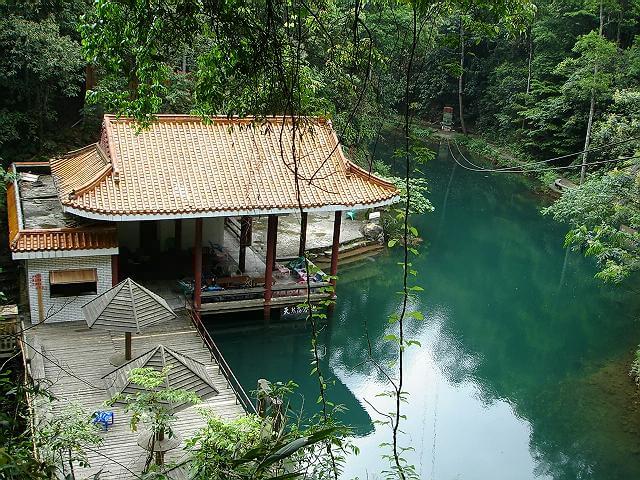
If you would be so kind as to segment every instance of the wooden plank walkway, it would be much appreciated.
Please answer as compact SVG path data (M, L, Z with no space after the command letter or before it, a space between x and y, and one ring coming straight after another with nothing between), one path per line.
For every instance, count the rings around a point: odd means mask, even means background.
M110 356L124 349L124 334L94 329L88 329L85 322L66 322L54 324L42 324L25 332L25 351L31 361L31 371L35 380L45 379L50 385L50 390L59 401L53 403L53 415L71 402L76 402L90 411L104 409L103 402L108 399L107 388L101 378L115 369L109 362ZM228 387L226 380L212 360L199 335L186 318L182 317L159 324L140 335L133 335L133 358L161 344L203 362L220 393L207 401L178 413L174 428L184 439L206 424L197 410L201 408L209 409L222 418L231 419L245 414L243 408L238 404L234 391ZM147 453L137 445L137 433L132 433L129 426L130 416L119 407L113 407L115 422L108 432L101 433L104 443L89 455L90 468L76 468L77 478L83 478L101 471L100 480L138 478L144 466ZM168 462L177 460L185 454L179 447L167 455ZM36 422L41 421L47 414L41 406L36 408Z

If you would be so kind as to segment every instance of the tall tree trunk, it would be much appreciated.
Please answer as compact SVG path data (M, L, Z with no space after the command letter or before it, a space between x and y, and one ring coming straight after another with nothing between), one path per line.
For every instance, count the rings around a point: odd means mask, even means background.
M527 32L528 38L528 69L527 74L526 95L528 96L531 90L532 68L533 45L532 36L532 26L530 25ZM524 130L526 122L527 121L523 118L522 122L521 129Z
M595 113L595 95L596 93L594 88L592 88L591 93L590 105L588 121L583 152L580 179L580 184L583 184L586 174L588 155L588 151L590 144L590 138L592 129L594 113ZM599 19L599 34L602 38L603 32L604 19L603 10L603 0L600 0ZM596 58L593 75L594 81L597 76L598 70L598 64Z
M616 45L617 43L618 48L622 48L621 41L621 29L623 18L623 7L621 4L620 8L621 6L618 16L618 18L616 36Z
M587 165L588 154L587 150L589 149L590 143L590 139L595 108L595 90L592 89L588 122L587 129L584 146L584 150L582 160L581 172L580 179L580 184L583 183L585 178ZM597 65L594 69L594 77L597 73Z
M532 56L533 52L532 31L531 27L529 27L528 32L528 70L526 90L526 94L528 95L531 89L532 69Z
M464 120L464 115L463 108L464 110L463 95L463 84L464 68L465 50L464 29L462 17L460 17L460 26L459 30L460 34L460 74L458 78L458 92L459 114L461 127L463 134L466 134L467 132Z

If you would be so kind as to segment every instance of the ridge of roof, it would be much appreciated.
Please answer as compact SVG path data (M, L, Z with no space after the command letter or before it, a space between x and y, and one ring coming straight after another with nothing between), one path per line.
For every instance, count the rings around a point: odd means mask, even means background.
M263 116L237 116L217 115L205 116L189 114L155 114L151 123L182 122L193 122L207 124L211 122L235 124L250 124L283 123L292 118L284 115ZM115 114L104 114L103 118L106 124L121 123L137 123L136 119L131 117L119 116ZM305 123L316 123L322 125L331 125L332 123L330 119L320 116L302 116L296 118Z

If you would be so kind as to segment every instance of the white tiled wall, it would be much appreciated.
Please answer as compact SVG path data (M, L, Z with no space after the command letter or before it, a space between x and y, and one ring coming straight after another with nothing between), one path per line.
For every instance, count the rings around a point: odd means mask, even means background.
M54 270L93 268L97 268L97 292L100 294L112 287L111 262L111 256L94 256L59 258L31 259L26 260L26 265L30 308L32 323L37 323L39 319L37 290L33 283L35 275L40 274L42 281L42 294L46 323L70 321L79 321L84 319L80 308L96 295L86 295L74 297L64 297L50 298L49 271Z

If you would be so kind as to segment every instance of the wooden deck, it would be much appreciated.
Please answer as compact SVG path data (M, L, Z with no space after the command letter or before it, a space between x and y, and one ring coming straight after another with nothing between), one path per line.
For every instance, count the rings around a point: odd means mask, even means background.
M25 334L25 353L30 361L31 374L37 382L44 380L58 401L53 404L53 415L70 402L76 402L90 411L103 409L102 404L108 398L107 389L101 378L115 369L108 360L115 353L124 350L124 334L94 329L88 329L85 322L66 322L57 324L44 324L28 330ZM159 324L143 334L133 336L133 358L160 344L164 345L203 363L219 391L218 395L201 404L178 413L174 428L184 439L205 424L197 408L208 408L223 418L229 419L244 415L244 409L238 402L235 394L216 365L198 333L185 316ZM131 432L129 425L130 416L118 407L113 407L115 422L108 432L101 433L104 440L103 445L89 454L90 469L76 468L77 478L84 478L101 470L100 479L137 479L145 465L146 453L136 444L138 433ZM179 448L167 454L167 462L181 458L185 452ZM46 415L43 405L36 405L36 422L42 422Z

